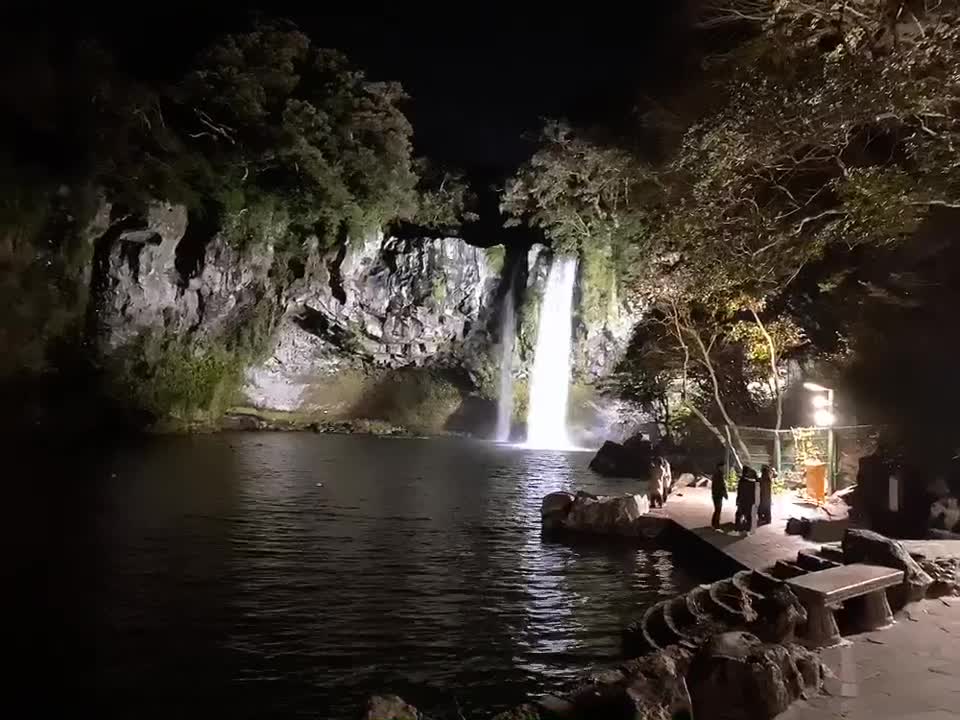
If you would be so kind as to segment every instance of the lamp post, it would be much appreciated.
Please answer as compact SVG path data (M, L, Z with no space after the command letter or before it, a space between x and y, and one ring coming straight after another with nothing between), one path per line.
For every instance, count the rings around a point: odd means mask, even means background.
M834 410L834 389L811 382L805 382L802 387L816 394L812 397L812 403L815 409L814 416L814 422L817 427L827 427L828 492L834 491L835 440L833 427L836 421Z

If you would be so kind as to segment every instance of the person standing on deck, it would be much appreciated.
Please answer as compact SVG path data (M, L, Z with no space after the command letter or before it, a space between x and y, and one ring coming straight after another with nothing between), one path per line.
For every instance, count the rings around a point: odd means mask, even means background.
M757 475L754 469L748 465L744 465L738 482L736 503L737 509L735 523L736 529L750 533L755 530L757 522Z
M761 472L759 482L759 491L758 520L760 525L770 524L772 521L772 481L777 472L766 464L761 467Z
M718 529L720 525L721 510L724 499L728 498L728 494L726 486L726 480L724 474L725 464L722 462L718 462L711 478L711 488L714 510L711 524L714 529Z

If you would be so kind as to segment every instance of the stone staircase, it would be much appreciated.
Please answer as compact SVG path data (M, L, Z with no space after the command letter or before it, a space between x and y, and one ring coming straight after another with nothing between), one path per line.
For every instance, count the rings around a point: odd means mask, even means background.
M792 638L796 625L806 621L806 611L783 581L770 574L745 569L726 579L700 586L683 595L656 603L647 609L642 617L632 622L622 631L623 650L628 657L636 657L677 645L689 648L696 648L711 636L735 630L747 630L766 642L783 642Z

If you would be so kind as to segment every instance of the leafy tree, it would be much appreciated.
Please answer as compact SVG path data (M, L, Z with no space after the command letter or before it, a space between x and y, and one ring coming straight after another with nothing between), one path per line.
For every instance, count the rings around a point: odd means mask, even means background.
M398 84L370 82L337 51L313 48L308 38L296 30L265 27L246 34L228 36L200 56L199 65L171 92L187 127L185 134L213 164L216 184L209 189L223 198L228 210L236 212L264 198L281 198L294 228L314 232L331 244L345 231L360 231L413 212L416 179L411 160L411 126L397 105L406 97Z
M960 167L956 162L960 128L960 22L957 2L855 1L827 4L800 0L731 0L705 4L700 24L707 29L740 25L745 39L711 68L720 85L719 102L691 125L665 161L647 167L628 149L629 137L614 144L573 140L571 133L547 135L543 146L507 189L504 206L541 229L562 249L580 249L605 240L623 227L643 229L623 234L629 246L627 267L621 273L638 306L652 309L647 318L661 326L666 347L678 355L682 404L726 442L715 423L719 420L731 427L733 448L749 460L749 452L736 429L734 406L761 380L769 385L779 427L782 420L781 364L791 353L817 351L791 312L811 284L824 293L847 285L816 274L829 266L825 259L903 244L924 226L932 210L956 208L960 194ZM658 361L650 369L655 378L665 365ZM629 193L639 177L643 194Z
M102 50L81 41L53 50L52 44L25 44L17 64L32 81L25 86L14 76L0 88L0 122L5 128L0 153L0 300L7 307L0 338L11 350L0 363L0 377L14 388L22 377L64 369L62 360L50 362L54 350L68 344L73 361L107 375L130 371L135 377L105 383L159 416L165 409L185 416L226 396L215 389L233 382L243 360L261 352L284 309L283 291L305 264L302 257L315 237L325 246L415 212L417 176L411 158L411 127L399 107L405 96L398 84L370 82L338 52L313 47L307 37L292 27L274 24L219 39L181 80L168 86L149 85L129 76ZM187 334L166 344L164 352L148 352L149 342L130 348L121 362L107 363L97 352L96 324L83 322L95 314L101 267L94 262L94 237L110 239L109 229L136 222L148 202L164 200L188 205L193 215L205 215L204 224L251 253L271 245L269 285L255 290L264 312L239 308L219 336ZM110 203L114 216L90 225L94 209ZM185 391L165 392L162 387L172 377ZM139 384L151 392L132 393Z
M443 169L425 158L419 158L416 164L417 173L420 179L418 187L418 205L413 218L413 223L425 229L447 233L462 232L464 224L478 221L479 216L475 211L478 200L464 174L459 171Z

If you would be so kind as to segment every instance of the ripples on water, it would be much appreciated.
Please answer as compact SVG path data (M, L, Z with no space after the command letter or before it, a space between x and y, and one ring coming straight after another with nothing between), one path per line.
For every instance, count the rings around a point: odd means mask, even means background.
M268 717L355 718L371 692L397 692L437 718L505 707L575 679L585 666L617 658L620 627L646 604L687 587L664 550L606 543L569 545L541 540L538 509L543 495L563 487L622 493L631 482L598 480L585 470L590 454L533 451L460 440L410 440L300 434L240 434L155 440L74 471L86 486L73 489L63 509L69 527L43 578L62 618L65 652L75 666L65 684L82 686L76 709L129 717Z

